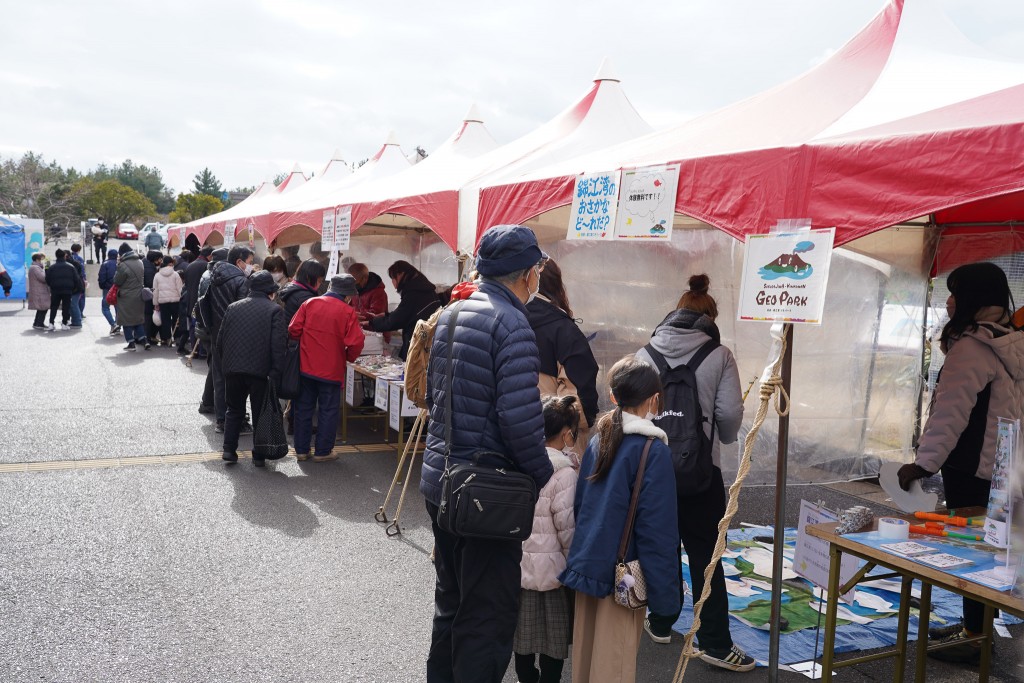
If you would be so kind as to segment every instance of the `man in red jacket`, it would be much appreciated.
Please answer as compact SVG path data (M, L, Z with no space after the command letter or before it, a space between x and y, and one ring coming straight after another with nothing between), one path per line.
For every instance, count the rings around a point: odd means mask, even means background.
M300 307L288 327L290 337L300 341L300 361L301 383L299 398L294 402L294 445L297 459L301 461L310 459L313 408L318 406L318 425L315 451L311 458L315 462L325 462L338 458L332 452L335 442L339 418L342 385L345 378L346 362L355 361L364 346L364 336L355 311L350 304L357 293L356 281L350 274L333 276L329 290L325 295L307 300Z
M354 307L359 315L361 321L388 313L388 299L384 283L379 275L370 271L364 263L355 263L348 268L348 272L355 280L357 288L357 294L353 303Z

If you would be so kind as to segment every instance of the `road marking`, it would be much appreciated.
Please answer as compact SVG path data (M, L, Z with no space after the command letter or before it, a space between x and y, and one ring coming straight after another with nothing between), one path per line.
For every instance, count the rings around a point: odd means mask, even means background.
M222 452L204 452L206 453L174 454L158 456L147 456L37 462L5 463L0 464L0 474L7 473L58 471L81 469L94 469L149 465L169 465L220 460ZM377 453L387 451L396 452L395 448L386 444L366 444L337 446L331 452L339 455L365 453ZM239 458L251 458L251 450L238 450ZM295 453L294 448L290 448L287 457L294 457Z

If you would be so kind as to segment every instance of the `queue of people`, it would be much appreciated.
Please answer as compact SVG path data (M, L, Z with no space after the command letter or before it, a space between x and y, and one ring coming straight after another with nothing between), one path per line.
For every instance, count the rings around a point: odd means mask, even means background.
M444 297L410 262L396 261L387 272L401 299L390 313L382 280L361 263L328 280L323 264L313 258L301 263L289 281L285 260L271 255L258 273L248 247L200 251L187 267L161 260L154 276L154 308L194 334L209 356L208 389L199 410L215 414L217 432L224 433L223 460L234 464L248 398L257 425L266 391L280 377L288 343L298 344L301 390L291 407L298 460L332 461L345 367L363 351L364 330L402 332L404 358L413 327L451 300L460 302L457 316L449 305L438 316L427 372L428 431L420 483L434 538L435 608L427 667L427 681L502 681L511 659L521 683L559 680L570 649L574 681L634 681L639 644L645 633L656 644L669 643L684 600L680 552L687 552L693 595L700 595L726 505L719 448L736 441L744 410L736 362L715 325L719 312L707 275L695 275L676 305L654 329L650 343L614 364L606 375L612 411L599 413L596 359L574 316L559 266L542 251L533 232L524 226L495 226L481 237L474 275ZM950 506L985 504L990 486L996 417L1018 416L1024 405L1024 335L1012 324L1007 276L993 264L973 264L955 270L948 280L950 320L941 336L947 359L915 462L900 469L901 486L943 470ZM459 536L444 519L449 468L494 458L533 479L537 493L532 535L525 541ZM756 662L732 641L723 565L716 563L697 635L700 658L709 665L735 672L752 671ZM100 274L100 288L118 287L116 316L131 350L151 340L143 326L145 266L138 254L109 254ZM45 271L38 253L29 272L30 302L40 328L49 310L51 329L58 308L67 326L83 278L60 250L55 263ZM672 446L678 442L682 398L675 376L684 365L694 376L699 442L706 444L708 467L683 476ZM981 650L971 638L982 630L980 606L965 599L963 625L940 636L955 645L934 655L952 661L976 661ZM647 610L622 606L615 565L638 561L647 583Z

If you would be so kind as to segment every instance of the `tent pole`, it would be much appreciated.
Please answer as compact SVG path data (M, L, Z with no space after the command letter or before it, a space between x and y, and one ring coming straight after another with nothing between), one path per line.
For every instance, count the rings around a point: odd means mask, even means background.
M789 411L784 415L780 415L778 429L778 443L775 506L771 609L770 626L770 641L768 679L770 683L778 682L782 577L784 553L787 468L788 451ZM789 322L785 326L784 336L786 345L780 373L784 395L790 395L793 348L793 326Z

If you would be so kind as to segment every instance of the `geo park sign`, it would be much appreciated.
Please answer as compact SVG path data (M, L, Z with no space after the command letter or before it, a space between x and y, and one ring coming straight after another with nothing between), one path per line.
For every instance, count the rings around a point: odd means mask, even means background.
M835 228L753 235L746 237L744 262L738 306L738 320L798 323L820 325L824 306Z

